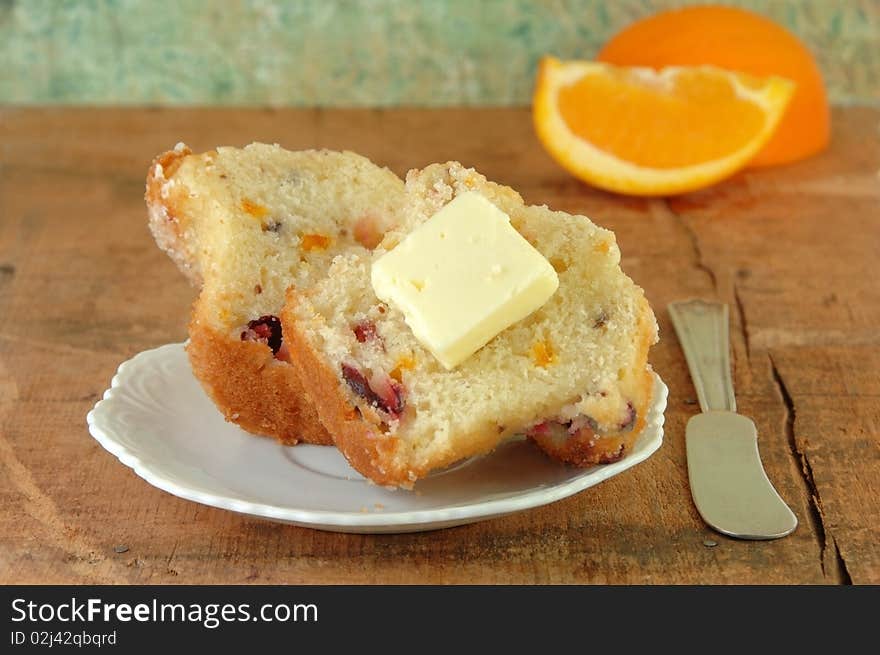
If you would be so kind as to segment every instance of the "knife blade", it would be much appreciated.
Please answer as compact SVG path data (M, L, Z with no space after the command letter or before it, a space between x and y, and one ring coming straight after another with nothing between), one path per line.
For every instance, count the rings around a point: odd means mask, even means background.
M759 454L757 428L752 420L737 413L729 362L729 310L725 304L700 300L670 303L669 313L686 358L702 412L689 420L686 429L686 450L689 482L694 503L703 520L718 532L741 539L775 539L791 534L797 526L797 518L775 489L766 474Z

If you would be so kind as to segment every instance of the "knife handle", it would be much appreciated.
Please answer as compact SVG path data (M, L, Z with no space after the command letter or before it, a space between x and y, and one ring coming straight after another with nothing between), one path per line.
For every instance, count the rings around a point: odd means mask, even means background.
M702 411L716 410L737 411L731 375L729 352L729 307L722 303L696 299L670 303L668 307L671 319L685 355Z

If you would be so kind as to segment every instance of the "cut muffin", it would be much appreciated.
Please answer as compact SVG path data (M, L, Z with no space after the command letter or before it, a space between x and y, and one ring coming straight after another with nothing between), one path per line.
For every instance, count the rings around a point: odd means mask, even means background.
M304 442L326 444L333 442L303 394L302 384L291 366L278 315L283 304L285 291L292 283L303 286L324 275L333 256L349 251L366 253L377 244L386 230L398 221L397 214L403 204L404 184L395 174L352 152L314 151L289 152L276 145L252 144L242 149L223 147L196 156L182 143L156 158L148 173L146 193L150 227L157 243L200 291L192 311L187 350L194 373L225 417L253 433L271 436L287 444Z
M295 367L322 421L354 468L378 484L407 487L433 470L488 451L513 434L525 433L550 455L581 466L615 461L625 455L643 426L654 382L646 357L657 336L656 321L641 289L621 272L615 236L584 218L525 204L514 190L487 181L483 176L454 162L409 172L406 184L407 206L401 228L390 231L375 252L346 252L335 257L326 277L308 286L293 285L280 316ZM458 195L475 190L509 215L512 226L554 265L559 278L559 289L539 310L506 329L453 370L448 370L414 337L400 310L377 299L371 284L371 263Z

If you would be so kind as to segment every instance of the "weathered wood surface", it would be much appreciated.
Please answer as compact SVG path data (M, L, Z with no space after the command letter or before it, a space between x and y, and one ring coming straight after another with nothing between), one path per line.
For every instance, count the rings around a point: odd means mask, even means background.
M849 108L835 111L833 147L820 157L787 168L748 172L713 189L670 200L625 199L590 189L571 179L548 159L532 135L528 110L350 111L3 109L0 117L0 582L247 583L880 583L880 178L880 110ZM340 535L269 523L177 499L148 485L101 448L88 434L84 419L120 362L141 350L185 338L185 322L193 292L148 234L142 197L144 176L150 157L182 139L197 150L258 140L279 142L289 148L322 147L354 149L402 173L411 167L455 158L518 190L531 202L589 215L618 234L625 270L647 290L663 332L651 360L671 389L663 448L646 463L573 498L514 516L438 532L393 536ZM801 521L793 536L773 542L740 542L717 535L702 524L689 497L683 448L685 423L697 410L691 383L665 308L669 301L694 296L717 297L731 304L736 389L741 411L755 418L767 472Z

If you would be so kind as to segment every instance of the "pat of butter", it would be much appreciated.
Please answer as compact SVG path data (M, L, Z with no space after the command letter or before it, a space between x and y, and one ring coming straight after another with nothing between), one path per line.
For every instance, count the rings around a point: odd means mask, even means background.
M450 371L464 361L503 330L540 308L558 288L558 277L550 263L513 228L507 215L479 193L469 192L457 197L412 232L398 245L373 263L371 275L372 285L377 296L400 310L416 338Z

